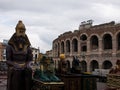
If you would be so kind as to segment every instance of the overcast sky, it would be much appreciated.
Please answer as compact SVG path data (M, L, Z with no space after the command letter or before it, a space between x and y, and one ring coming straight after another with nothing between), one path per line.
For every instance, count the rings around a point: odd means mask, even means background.
M21 20L22 20L25 25L27 30L26 33L28 36L33 47L40 48L41 53L45 53L46 50L48 50L52 49L52 41L58 37L61 34L67 31L73 31L77 29L82 21L86 21L91 19L95 22L93 22L94 25L99 24L115 21L116 23L120 23L120 0L0 0L0 37L1 43L3 39L5 39L9 40L9 39L13 34L15 31L15 27L18 21Z

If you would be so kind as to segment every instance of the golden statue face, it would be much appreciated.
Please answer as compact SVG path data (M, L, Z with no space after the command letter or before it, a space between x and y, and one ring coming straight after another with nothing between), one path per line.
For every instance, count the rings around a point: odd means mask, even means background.
M43 66L45 71L52 73L54 72L54 68L53 65L54 67L53 62L52 64L50 59L46 59Z
M19 21L17 25L16 26L16 35L19 36L25 36L25 32L26 30L25 25L21 22L23 21Z
M16 35L19 36L25 36L25 30L21 28L18 28L16 31Z

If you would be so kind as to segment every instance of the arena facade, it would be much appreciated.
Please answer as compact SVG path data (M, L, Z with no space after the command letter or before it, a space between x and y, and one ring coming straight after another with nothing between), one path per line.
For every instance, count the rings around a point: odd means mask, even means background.
M120 25L119 23L115 23L114 21L107 23L96 25L91 25L93 24L92 20L88 20L88 21L81 22L81 23L78 30L70 31L64 33L58 36L53 42L52 51L53 49L53 58L55 62L55 67L57 68L59 60L59 55L61 54L65 54L66 60L67 61L68 61L70 67L72 67L72 64L73 56L76 56L79 60L83 71L88 71L90 72L95 70L96 69L109 69L115 65L117 60L120 59Z

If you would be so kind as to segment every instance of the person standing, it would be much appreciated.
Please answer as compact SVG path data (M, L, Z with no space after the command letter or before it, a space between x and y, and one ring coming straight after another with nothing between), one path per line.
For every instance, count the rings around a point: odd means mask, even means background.
M7 86L7 90L31 90L32 74L32 70L29 66L29 62L33 60L32 49L31 51L30 45L31 45L27 36L25 33L26 29L24 24L23 24L21 20L20 20L16 26L16 31L12 36L8 42L8 45L6 49L6 57L7 61L6 62L8 66L8 75Z

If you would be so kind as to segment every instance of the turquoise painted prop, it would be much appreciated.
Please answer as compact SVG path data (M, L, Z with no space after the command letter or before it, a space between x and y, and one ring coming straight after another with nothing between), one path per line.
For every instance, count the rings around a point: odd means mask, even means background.
M46 82L57 82L62 81L55 75L54 66L53 68L54 64L54 63L52 59L53 58L43 57L41 60L40 65L40 69L36 69L33 77L36 79Z

